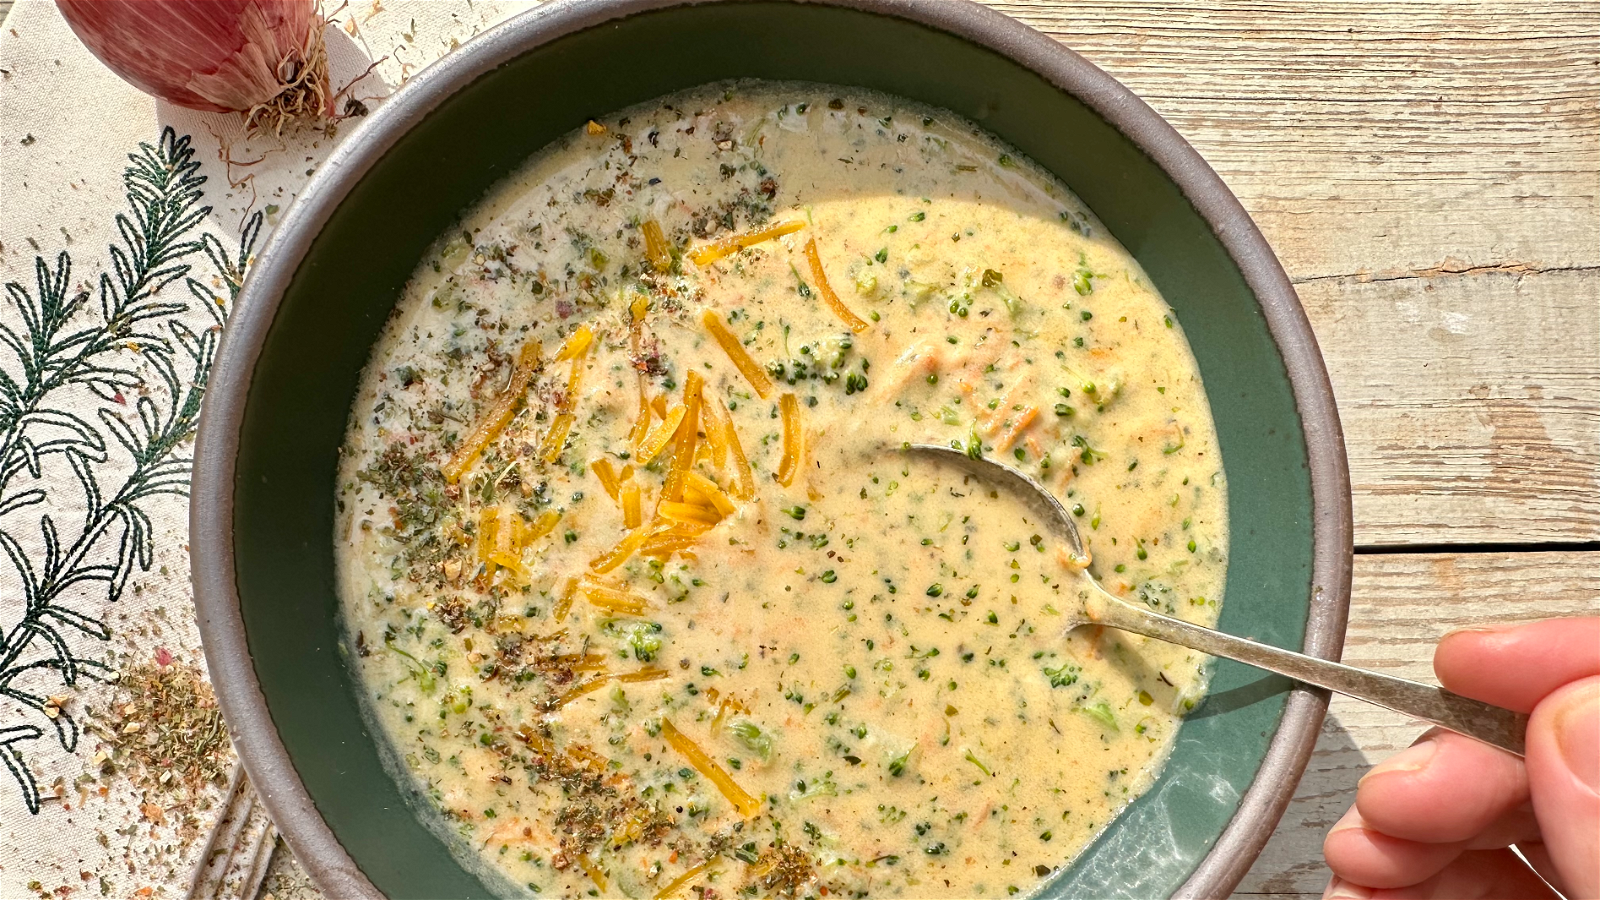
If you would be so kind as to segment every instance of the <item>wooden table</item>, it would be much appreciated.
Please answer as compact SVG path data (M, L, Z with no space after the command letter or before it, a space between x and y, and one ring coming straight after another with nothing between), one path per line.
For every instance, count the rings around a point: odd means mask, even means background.
M1334 380L1351 466L1358 556L1345 661L1413 678L1428 678L1432 644L1442 633L1469 623L1600 612L1600 284L1600 2L1486 0L1397 3L1272 0L1178 2L1033 0L992 5L1063 41L1120 79L1171 121L1219 171L1259 223L1300 292ZM1321 836L1351 802L1359 774L1413 740L1421 727L1401 716L1336 698L1300 790L1266 850L1239 888L1239 896L1319 896L1328 877L1320 855ZM281 895L305 893L305 882L286 858L265 885Z

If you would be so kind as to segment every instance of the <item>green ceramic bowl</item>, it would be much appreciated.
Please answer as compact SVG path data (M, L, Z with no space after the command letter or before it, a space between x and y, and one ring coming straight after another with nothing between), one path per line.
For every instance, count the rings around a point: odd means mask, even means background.
M995 12L958 0L818 0L814 2L642 0L556 1L487 32L411 80L349 137L306 187L255 264L225 335L200 429L191 515L194 579L208 662L248 772L283 834L324 891L335 898L485 896L487 892L415 818L402 789L386 774L361 716L336 623L332 529L336 457L361 368L407 277L429 243L492 185L549 141L600 114L698 84L739 76L869 87L956 111L992 131L1061 177L1138 259L1183 320L1210 394L1230 485L1233 552L1221 628L1316 655L1336 657L1344 630L1350 576L1351 522L1346 461L1330 386L1310 329L1289 283L1262 236L1214 172L1163 120L1112 78L1049 39ZM1207 701L1191 715L1160 781L1045 890L1045 897L1225 896L1245 872L1277 822L1311 750L1327 697L1239 665L1222 662Z

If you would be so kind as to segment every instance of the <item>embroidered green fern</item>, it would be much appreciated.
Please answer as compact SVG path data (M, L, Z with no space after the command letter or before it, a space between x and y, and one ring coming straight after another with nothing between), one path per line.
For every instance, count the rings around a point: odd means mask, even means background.
M52 697L84 678L105 679L110 669L92 655L94 645L111 639L110 627L88 611L120 598L135 567L148 571L154 560L153 523L144 505L162 495L187 496L191 461L185 450L194 432L218 337L261 229L260 213L249 218L234 256L214 236L194 234L211 209L202 205L204 183L189 140L167 127L156 145L141 144L123 175L129 209L114 219L122 243L110 246L111 267L93 286L72 287L70 255L62 251L53 269L38 257L34 293L13 282L4 286L10 307L0 322L0 447L0 545L17 577L0 579L0 696L14 703L16 722L0 721L0 757L15 780L30 813L40 810L40 791L22 748L52 731L64 752L76 749L79 725ZM211 320L198 330L186 323L194 305L169 299L163 290L181 280ZM220 295L194 276L188 259L203 252L224 288Z

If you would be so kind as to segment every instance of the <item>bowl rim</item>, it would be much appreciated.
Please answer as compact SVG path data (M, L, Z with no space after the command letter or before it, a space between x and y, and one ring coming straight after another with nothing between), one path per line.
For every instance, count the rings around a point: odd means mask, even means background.
M552 0L493 27L413 76L335 149L294 201L252 266L222 338L197 431L190 509L191 571L203 648L216 692L241 760L271 817L311 877L330 896L379 900L385 896L358 867L316 808L276 730L250 656L236 583L232 531L236 458L252 375L282 299L305 255L344 197L408 130L473 81L535 47L617 19L669 8L748 0ZM1353 553L1353 524L1347 459L1333 390L1310 324L1287 275L1255 223L1215 171L1171 125L1121 83L1064 45L1018 21L971 1L928 3L917 0L792 0L906 19L1001 54L1089 106L1157 163L1211 228L1255 295L1285 364L1306 441L1313 502L1312 586L1303 649L1308 655L1338 659L1347 623ZM1291 692L1260 767L1227 826L1174 897L1225 897L1239 883L1275 829L1314 747L1330 695L1323 690L1297 686Z

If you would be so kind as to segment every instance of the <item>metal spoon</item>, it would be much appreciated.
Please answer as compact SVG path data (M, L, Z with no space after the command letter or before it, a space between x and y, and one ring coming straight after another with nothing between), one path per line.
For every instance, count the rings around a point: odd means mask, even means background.
M1140 608L1107 592L1085 569L1079 594L1081 607L1063 612L1071 628L1086 624L1109 626L1240 662L1419 718L1522 756L1527 716L1467 698L1435 687L1312 657L1215 631ZM1002 485L1053 524L1076 558L1085 559L1084 546L1071 516L1052 492L1027 475L999 462L969 456L965 450L930 444L905 444L903 451L934 456L985 480Z

